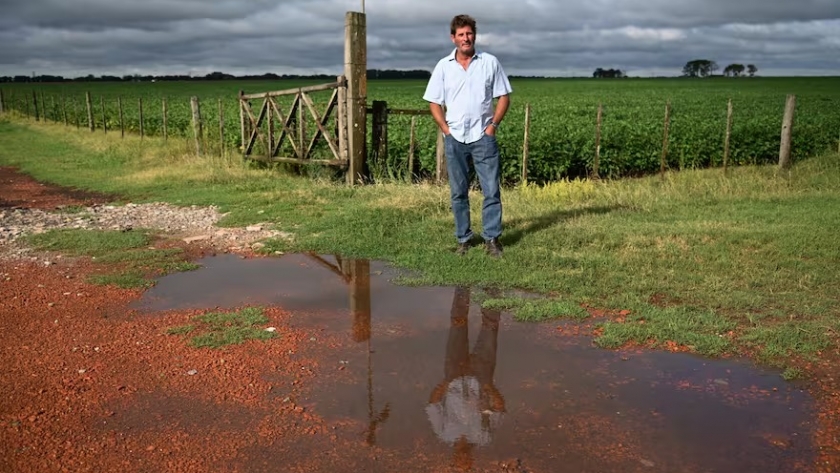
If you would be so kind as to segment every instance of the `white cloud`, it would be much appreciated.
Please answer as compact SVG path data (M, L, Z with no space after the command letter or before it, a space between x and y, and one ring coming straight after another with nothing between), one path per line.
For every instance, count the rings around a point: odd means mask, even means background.
M438 59L450 51L449 21L455 14L472 12L478 22L478 46L499 55L508 74L535 75L589 75L596 67L617 68L640 75L678 75L685 61L701 57L716 60L721 67L731 61L754 62L764 74L840 74L840 0L737 0L569 0L565 1L529 0L514 5L500 0L467 0L445 3L419 2L415 0L366 0L368 35L368 63L371 68L430 69ZM344 17L347 10L360 10L361 0L254 0L247 2L228 0L30 0L5 6L0 28L0 75L40 73L67 75L145 73L181 73L185 70L218 70L234 73L340 73L343 60Z

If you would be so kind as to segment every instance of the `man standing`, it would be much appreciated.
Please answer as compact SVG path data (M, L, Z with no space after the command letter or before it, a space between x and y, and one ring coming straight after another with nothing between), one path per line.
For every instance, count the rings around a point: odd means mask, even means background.
M502 207L500 195L500 157L496 132L509 107L512 88L496 56L475 49L476 21L468 15L458 15L453 18L450 25L451 38L456 47L453 52L440 60L434 69L423 98L430 103L431 113L445 137L445 148L455 226L455 236L458 243L457 252L460 256L467 252L473 235L470 217L468 163L472 160L483 195L482 221L486 252L496 258L502 255L502 246L498 239L502 232ZM497 97L498 102L494 110L493 102Z

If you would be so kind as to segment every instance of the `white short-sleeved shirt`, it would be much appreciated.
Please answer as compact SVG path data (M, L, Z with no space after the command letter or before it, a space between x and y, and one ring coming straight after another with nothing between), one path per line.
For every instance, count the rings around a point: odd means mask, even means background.
M439 403L427 405L426 412L433 429L439 439L451 445L461 438L465 438L469 443L479 446L486 446L492 441L492 437L501 422L503 413L480 409L480 402L481 389L479 381L474 376L464 376L450 382L444 397Z
M455 59L456 49L451 54L441 59L435 66L423 97L426 101L438 104L446 107L446 120L453 138L464 143L475 142L483 136L484 130L493 119L493 99L511 93L512 89L508 79L498 59L490 53L477 51L466 70Z

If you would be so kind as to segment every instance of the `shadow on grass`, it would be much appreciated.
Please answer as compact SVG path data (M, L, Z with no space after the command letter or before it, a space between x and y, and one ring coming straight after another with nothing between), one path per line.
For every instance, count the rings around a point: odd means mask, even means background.
M525 218L515 219L509 222L505 225L506 229L500 239L503 245L508 246L514 246L526 235L545 230L579 216L605 214L621 208L620 206L599 206L570 210L555 210L533 218Z

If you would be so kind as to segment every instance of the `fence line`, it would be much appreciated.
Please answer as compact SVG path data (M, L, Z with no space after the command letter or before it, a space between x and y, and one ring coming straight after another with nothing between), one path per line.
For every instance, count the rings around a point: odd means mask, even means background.
M364 110L372 119L370 142L366 158L368 165L387 163L389 152L389 115L411 116L407 160L407 174L409 182L414 182L421 175L415 171L417 163L417 120L432 116L428 109L388 108L387 102L377 100ZM30 98L25 94L16 94L0 89L0 112L5 114L14 112L37 121L49 121L79 128L81 124L81 112L75 99L61 94L57 101L54 95L48 95L52 105L48 106L45 94L33 90ZM796 95L787 95L780 131L778 163L779 169L787 169L791 164L791 154L796 103ZM213 149L201 144L206 139L204 121L201 117L199 97L189 97L192 134L196 153L200 156L207 155ZM524 105L525 119L522 125L522 146L519 183L528 183L531 128L534 119L530 102ZM593 179L600 179L600 163L602 152L602 127L604 123L604 106L600 101L595 110L595 119L593 159L588 175ZM662 138L659 173L663 178L668 169L669 137L673 111L669 99L665 104L665 116L662 125ZM733 101L728 98L722 146L723 154L722 169L725 174L728 169L732 147ZM102 110L101 127L94 120L93 99L90 92L84 92L88 129L93 132L100 128L106 134L108 130L108 111L104 96L99 96ZM436 134L435 151L435 163L431 178L440 184L447 181L443 137L435 125ZM219 132L219 156L225 156L225 125L222 99L218 99ZM168 102L164 96L161 109L162 135L165 141L169 138L168 120ZM141 96L138 100L138 130L141 141L146 134L143 101ZM121 95L117 99L120 136L125 137L126 129L122 99ZM294 90L327 90L335 83ZM265 98L266 94L251 94L256 98ZM840 135L837 148L840 153Z

